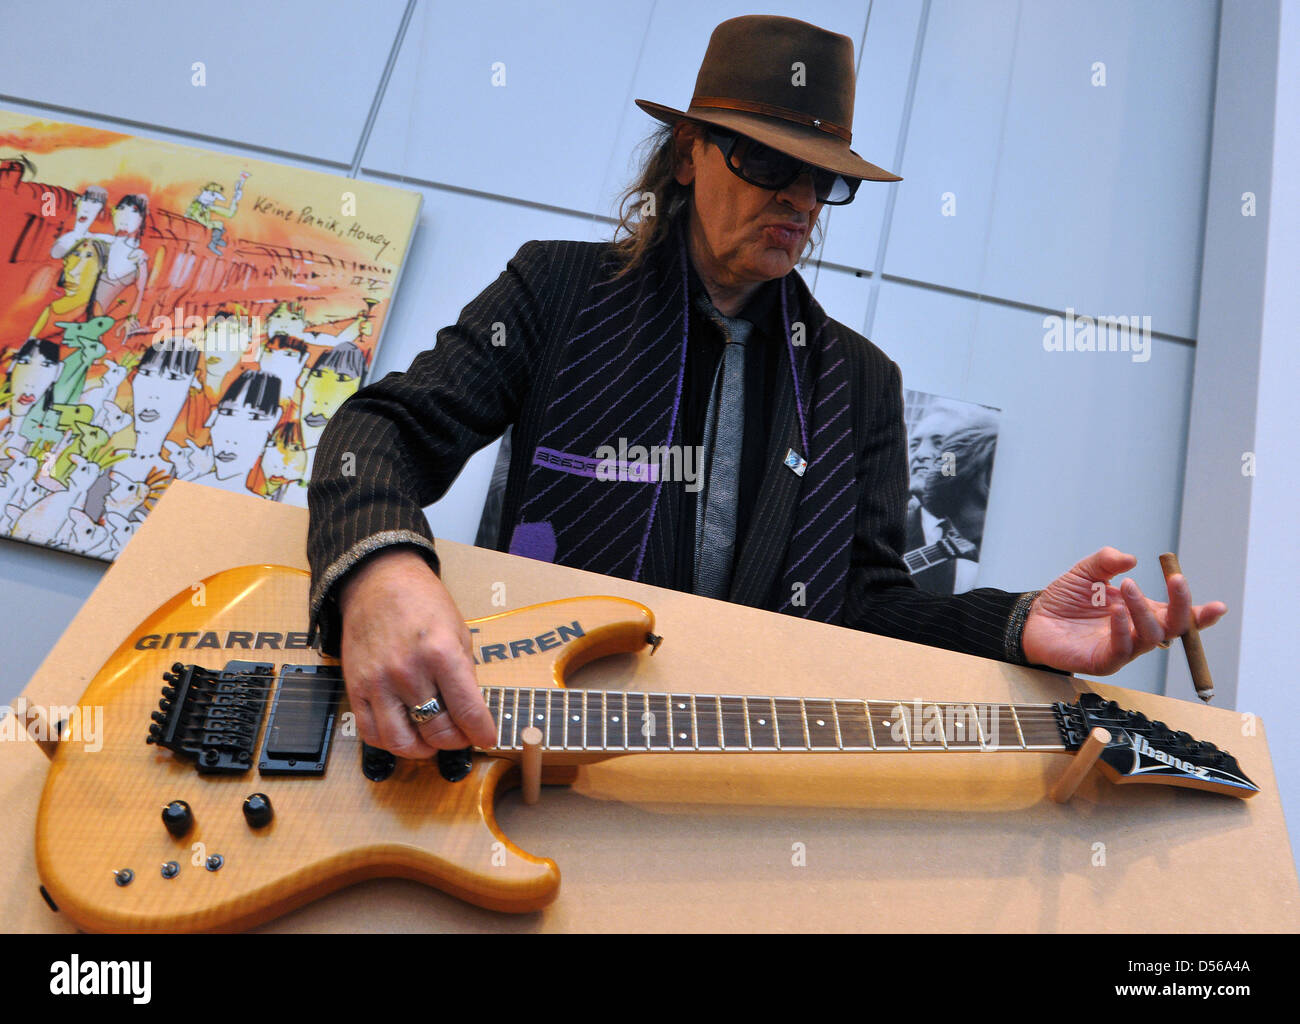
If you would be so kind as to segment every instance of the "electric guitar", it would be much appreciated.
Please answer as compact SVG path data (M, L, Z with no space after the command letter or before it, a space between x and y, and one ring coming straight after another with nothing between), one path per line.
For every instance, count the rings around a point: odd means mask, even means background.
M909 551L904 554L904 561L910 573L914 575L919 572L941 564L955 558L971 561L977 550L975 544L963 537L947 520L943 520L943 534L936 542Z
M399 759L360 740L336 663L320 655L301 624L307 605L308 574L298 569L249 565L217 574L173 598L130 634L94 679L60 731L38 812L36 862L48 899L85 931L229 931L250 928L346 885L379 875L415 879L483 907L506 912L536 911L556 898L561 876L554 862L520 850L498 829L493 809L497 791L518 780L525 728L542 733L542 783L571 782L582 764L633 753L789 751L810 753L1075 751L1097 725L1112 735L1097 764L1117 783L1162 783L1248 798L1258 791L1230 754L1087 692L1070 704L964 704L564 689L565 675L592 659L656 645L653 613L638 603L611 597L588 597L545 603L470 622L478 679L498 729L493 749L443 753L434 762Z

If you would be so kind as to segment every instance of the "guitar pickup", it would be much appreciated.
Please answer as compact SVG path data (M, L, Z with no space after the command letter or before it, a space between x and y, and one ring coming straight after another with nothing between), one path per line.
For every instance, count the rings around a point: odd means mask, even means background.
M320 666L285 666L281 671L279 683L269 717L258 765L262 775L324 775L343 682L337 668Z

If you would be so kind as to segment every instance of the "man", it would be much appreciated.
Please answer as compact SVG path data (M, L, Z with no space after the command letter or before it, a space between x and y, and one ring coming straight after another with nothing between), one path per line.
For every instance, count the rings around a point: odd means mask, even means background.
M160 470L172 475L175 467L164 453L164 444L196 385L196 378L201 352L189 338L167 337L145 346L138 364L130 376L135 441L122 460L113 465L116 472L137 482L145 481L151 473Z
M214 255L222 256L226 241L223 237L226 229L225 225L216 221L214 217L219 216L229 219L235 217L243 192L243 185L249 176L249 172L242 172L236 184L232 199L227 207L216 205L225 199L220 183L213 181L206 184L203 189L188 206L185 212L185 216L202 224L209 229L211 235L208 247Z
M38 408L61 374L60 347L56 341L31 337L19 348L10 365L7 386L8 419L0 429L0 447L14 446L26 452L29 442L22 430L29 415Z
M311 613L327 653L339 652L362 739L406 757L495 742L495 727L477 689L464 620L436 575L437 561L422 510L442 495L470 455L514 424L513 453L497 545L519 554L1005 660L1105 674L1187 628L1193 614L1185 580L1170 581L1170 605L1146 600L1133 583L1105 585L1136 560L1108 547L1081 562L1040 594L977 590L953 597L917 591L902 562L908 475L899 368L870 342L826 316L793 269L825 203L847 203L863 180L901 180L852 153L853 54L851 40L788 18L748 17L724 22L713 33L687 112L637 100L641 108L669 125L626 197L641 213L620 243L530 242L406 374L392 374L351 398L327 426L315 459L310 493ZM657 473L600 480L597 450L632 446L700 446L707 480L698 493ZM1214 603L1193 612L1203 628L1227 610ZM790 68L801 60L811 73L795 88ZM1108 601L1095 607L1093 583L1101 584Z
M284 333L269 334L263 346L259 366L261 371L274 377L279 381L279 391L283 404L287 404L291 398L297 380L306 364L308 353L307 343L301 338Z
M218 487L236 493L251 493L247 485L247 479L255 463L259 460L280 414L280 382L276 376L260 371L245 371L229 386L207 422L211 440L210 448L204 450L201 457L209 466L207 472L193 478L196 482Z
M913 499L908 508L906 550L910 552L940 543L940 551L927 557L925 568L909 567L919 588L941 594L963 593L974 587L991 479L998 429L993 415L977 408L960 410L941 402L929 407L908 437L910 480L909 489Z
M301 393L301 403L298 410L303 442L308 450L314 453L326 425L348 398L357 391L366 366L365 353L355 344L346 341L319 354L309 369L304 369L297 382Z
M206 446L210 441L206 424L226 388L227 380L246 357L252 358L253 346L252 328L243 306L236 304L222 308L208 318L201 334L194 338L202 353L198 382L202 385L186 408L188 441L196 447Z

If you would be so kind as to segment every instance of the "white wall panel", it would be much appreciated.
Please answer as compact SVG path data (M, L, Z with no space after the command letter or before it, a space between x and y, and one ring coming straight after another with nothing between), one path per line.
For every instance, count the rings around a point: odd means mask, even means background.
M870 278L859 277L854 273L823 267L819 268L811 265L798 270L815 297L829 316L862 334L870 285Z
M932 0L902 167L888 168L901 175L883 270L891 274L976 292L980 289L989 233L989 219L994 195L1003 114L1013 58L1019 5L1017 0ZM942 215L943 194L955 195L956 216Z
M882 281L874 325L869 337L899 365L905 388L962 398L968 378L978 305L968 298Z
M343 0L314 0L309 6L268 4L259 0L223 0L215 4L176 3L172 0L140 0L52 5L42 0L5 0L4 13L5 60L0 61L0 94L147 124L350 165L395 38L404 8L403 0L370 0L363 6ZM194 61L204 63L205 85L192 85Z
M631 111L644 118L632 104L631 85L652 5L650 0L626 0L616 5L596 0L571 0L562 4L545 4L524 0L495 0L486 6L421 3L409 27L363 159L363 168L576 210L595 211L607 178L620 125ZM493 65L504 64L504 85L493 85Z
M922 0L873 0L864 43L861 47L855 101L852 149L864 159L907 178L893 163L903 119L905 100L923 5ZM891 183L864 181L852 203L844 207L825 207L822 217L826 235L821 258L840 265L869 270L874 269Z
M1208 160L1217 23L1216 0L1099 0L1083 5L1065 0L1032 0L1022 4L988 243L987 268L980 288L987 294L1060 310L1070 307L1096 314L1148 314L1159 332L1194 337ZM1104 63L1105 86L1091 85L1094 62Z

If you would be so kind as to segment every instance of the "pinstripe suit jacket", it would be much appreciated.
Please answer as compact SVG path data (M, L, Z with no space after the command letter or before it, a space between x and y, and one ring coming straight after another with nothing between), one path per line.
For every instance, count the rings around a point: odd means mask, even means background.
M336 590L347 573L372 553L393 545L412 545L438 569L437 554L422 508L440 499L472 454L514 424L514 448L503 504L501 534L508 537L517 517L524 485L567 330L592 282L608 271L609 244L568 241L525 242L499 278L464 308L456 324L439 331L437 346L419 355L406 373L393 373L353 395L329 422L316 454L309 498L308 554L313 576L309 611L326 653L337 653L340 630ZM869 340L832 320L827 329L839 331L849 358L856 468L857 517L842 620L845 626L987 657L1025 663L1020 636L1033 596L983 588L952 597L917 590L901 559L909 487L900 370ZM758 607L776 607L781 595L773 594L798 501L800 478L780 464L787 448L800 448L792 378L781 375L770 412L769 453L749 529L739 549L730 600ZM668 532L676 529L676 502L667 487L643 581L671 587L671 566L656 568L655 549L672 550Z

